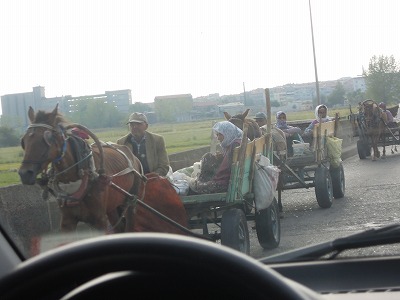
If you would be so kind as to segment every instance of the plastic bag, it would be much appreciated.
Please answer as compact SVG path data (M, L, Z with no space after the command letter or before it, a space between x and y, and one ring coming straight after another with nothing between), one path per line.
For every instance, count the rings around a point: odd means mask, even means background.
M180 195L187 195L189 191L189 181L191 177L189 176L183 171L181 171L185 169L181 169L174 172L172 172L172 168L170 167L168 172L166 176L172 184L176 192Z
M343 140L336 137L328 137L326 142L327 148L327 155L330 163L332 167L337 168L339 167L342 160L341 161L342 149L342 142Z
M183 180L174 180L174 182L172 183L175 190L179 195L187 195L189 191L189 180L181 179Z
M300 134L297 134L298 140L293 140L292 142L293 152L293 156L298 156L307 155L311 154L310 145L309 143L305 143Z
M255 162L255 171L253 184L253 188L255 196L255 203L257 210L261 210L269 207L273 201L275 193L277 188L279 177L280 169L270 163L269 159L261 154L260 160Z

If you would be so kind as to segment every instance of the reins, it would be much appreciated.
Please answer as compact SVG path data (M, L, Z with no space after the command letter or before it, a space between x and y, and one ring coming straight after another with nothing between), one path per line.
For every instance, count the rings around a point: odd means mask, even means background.
M66 172L80 164L93 156L93 152L91 150L90 153L85 157L75 163L63 170L57 173L53 174L54 177L56 177L64 173L66 173Z

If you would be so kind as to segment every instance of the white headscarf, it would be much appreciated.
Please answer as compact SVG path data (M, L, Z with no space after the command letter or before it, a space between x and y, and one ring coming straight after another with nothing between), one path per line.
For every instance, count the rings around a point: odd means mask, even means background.
M325 122L331 119L330 118L328 115L328 109L326 105L322 104L320 105L318 105L315 109L315 116L317 121L319 121L320 117L319 119L318 111L320 107L325 107L326 109L326 116L325 118L321 118L321 122Z
M243 135L243 131L237 127L237 126L232 123L228 121L222 121L217 123L213 126L213 130L218 133L222 134L224 137L223 141L220 144L222 148L226 148L230 146L235 140L241 140Z
M285 120L283 120L279 119L280 115L284 114L286 117L286 113L283 111L278 111L276 114L276 127L280 129L288 129L287 121Z

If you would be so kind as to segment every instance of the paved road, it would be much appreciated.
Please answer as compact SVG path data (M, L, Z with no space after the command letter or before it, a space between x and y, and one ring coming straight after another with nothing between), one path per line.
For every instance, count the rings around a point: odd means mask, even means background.
M398 188L400 175L400 153L390 154L390 147L386 159L373 162L369 159L362 160L356 155L349 157L343 162L346 185L345 197L341 199L335 199L331 208L323 209L318 206L315 196L314 188L283 191L282 198L284 209L284 217L281 221L281 243L277 249L265 250L259 245L255 230L251 229L251 225L249 221L251 242L251 256L258 258L302 247L355 233L376 226L398 222L400 218L400 189Z

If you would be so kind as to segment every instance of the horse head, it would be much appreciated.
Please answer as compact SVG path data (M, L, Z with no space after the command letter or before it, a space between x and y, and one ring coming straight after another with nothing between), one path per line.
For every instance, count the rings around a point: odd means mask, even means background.
M62 126L67 122L58 112L58 106L57 104L52 112L39 111L35 114L34 109L29 106L28 116L31 123L28 127L26 132L21 140L21 146L24 151L24 157L19 170L19 174L22 184L32 185L35 184L37 175L44 170L46 170L48 165L53 162L57 162L65 154L66 146L66 141Z
M382 112L378 105L375 101L369 99L364 101L360 104L359 110L365 124L366 128L376 128L378 127L381 120Z
M251 109L248 109L242 113L237 114L233 116L231 116L228 112L224 112L224 115L226 119L235 125L242 130L243 130L245 123L248 127L248 131L247 136L250 140L254 140L254 139L259 137L262 135L261 130L259 126L255 120L246 118L250 110Z

